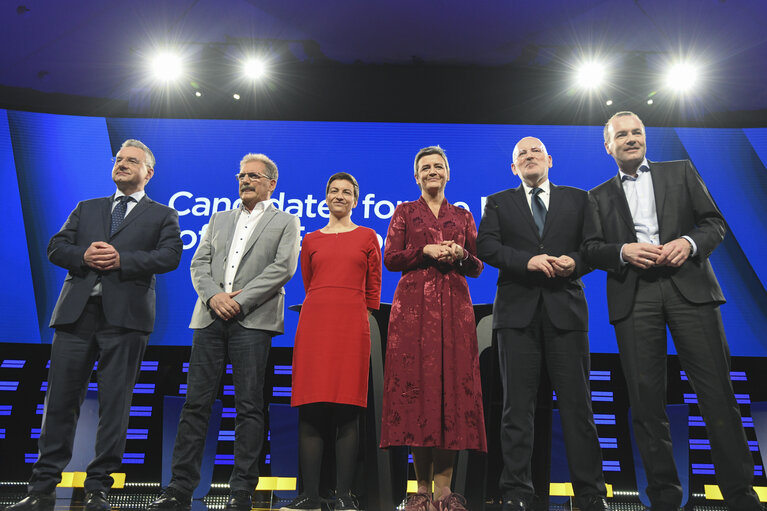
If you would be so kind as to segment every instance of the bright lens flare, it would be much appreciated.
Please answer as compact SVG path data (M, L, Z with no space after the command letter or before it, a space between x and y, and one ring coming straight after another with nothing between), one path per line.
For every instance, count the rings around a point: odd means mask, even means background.
M157 79L168 82L176 80L181 76L183 69L181 58L179 56L169 53L162 53L154 58L151 64L152 72Z
M602 85L604 81L606 72L604 65L594 62L589 62L581 65L577 70L576 81L579 87L586 89L595 89Z
M256 59L249 59L243 63L243 72L246 77L252 80L256 80L261 78L266 72L266 67L263 61Z
M698 69L695 65L688 63L681 63L675 65L670 68L666 76L666 83L668 87L680 92L687 92L691 90L697 85L699 73Z

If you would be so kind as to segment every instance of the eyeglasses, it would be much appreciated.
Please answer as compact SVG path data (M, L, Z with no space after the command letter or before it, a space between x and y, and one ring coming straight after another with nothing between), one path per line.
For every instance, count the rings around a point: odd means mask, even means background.
M114 165L119 164L126 163L130 166L136 167L144 163L133 157L124 158L122 157L112 157L111 160Z
M247 177L250 181L254 181L262 178L269 179L269 177L263 174L257 173L238 173L234 175L239 183Z

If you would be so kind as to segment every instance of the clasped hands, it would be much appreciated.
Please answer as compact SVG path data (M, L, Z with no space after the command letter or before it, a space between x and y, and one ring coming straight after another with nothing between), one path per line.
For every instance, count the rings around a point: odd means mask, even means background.
M575 269L575 262L571 257L564 255L556 257L545 254L540 254L531 258L527 264L528 271L535 271L544 273L548 278L561 277L568 277Z
M666 266L674 268L680 267L688 258L692 252L692 245L686 238L679 238L662 245L655 245L647 243L628 243L623 246L622 256L624 261L641 269L647 269L658 266Z
M450 264L454 262L463 260L465 256L465 252L462 246L451 240L447 240L437 244L429 244L423 247L423 254L440 262L444 262Z
M83 256L83 260L85 264L94 269L101 271L106 271L120 268L120 256L118 251L111 245L102 241L97 241L92 243L86 250Z
M233 298L242 292L242 290L231 292L221 292L212 296L208 302L209 307L221 318L227 321L238 315L241 311L240 304L236 301Z

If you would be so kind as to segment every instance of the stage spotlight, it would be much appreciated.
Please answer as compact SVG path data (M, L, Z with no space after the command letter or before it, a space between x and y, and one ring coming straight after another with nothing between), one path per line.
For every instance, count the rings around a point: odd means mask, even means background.
M666 75L666 85L670 88L679 92L689 92L697 85L699 73L698 67L690 63L679 63L670 67Z
M195 96L199 98L200 97L202 96L202 93L199 91L195 91Z
M253 80L257 80L264 76L266 72L266 65L262 60L253 58L245 61L242 66L242 70L244 75L249 79Z
M604 65L596 62L587 62L582 64L577 68L576 75L576 82L578 86L584 89L595 89L600 87L604 82L606 71Z
M181 58L177 55L170 53L162 53L153 58L151 65L154 76L159 80L167 82L173 81L179 78L183 71L183 66Z
M652 99L648 99L646 103L648 104L646 105L652 105L654 104L654 100Z
M606 102L606 106L611 106L613 104L613 100L609 99Z
M236 93L234 93L233 96L232 96L234 100L239 100L241 98L240 94Z

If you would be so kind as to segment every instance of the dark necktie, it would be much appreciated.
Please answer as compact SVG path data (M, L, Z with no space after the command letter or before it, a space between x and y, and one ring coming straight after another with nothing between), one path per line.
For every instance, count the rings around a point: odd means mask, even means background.
M112 212L111 221L111 226L110 235L114 234L124 220L126 214L128 202L133 201L133 198L129 196L122 196L115 199L119 202L115 206Z
M543 190L536 187L531 190L531 206L534 220L539 232L539 236L542 236L544 228L547 210L542 200L539 195Z

